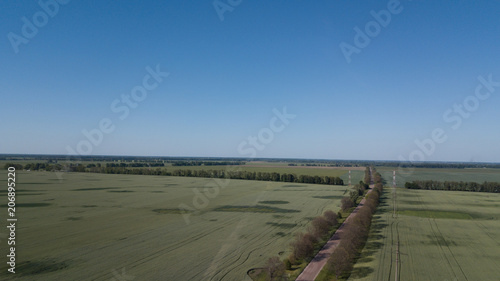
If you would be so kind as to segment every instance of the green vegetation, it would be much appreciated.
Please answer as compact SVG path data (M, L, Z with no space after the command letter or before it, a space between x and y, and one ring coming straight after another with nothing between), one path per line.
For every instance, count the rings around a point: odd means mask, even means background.
M121 269L126 263L127 274L153 280L160 275L179 280L202 280L209 279L248 280L247 272L254 280L279 280L284 276L296 277L366 193L367 173L358 167L363 162L283 160L249 161L242 159L218 159L114 157L84 157L67 162L66 158L36 156L26 157L11 156L1 159L0 167L16 166L16 211L23 224L18 233L23 242L18 251L18 279L61 280L75 275L85 279L113 279L113 268ZM435 169L423 165L411 170L404 168L397 172L398 185L409 182L423 189L397 189L397 196L386 190L381 198L382 203L374 214L364 211L364 219L358 221L358 228L349 230L346 241L318 279L394 280L396 241L400 241L399 280L493 280L500 275L500 263L497 258L500 238L500 195L496 193L441 191L437 189L498 192L499 166L477 164L447 164ZM334 183L346 184L348 165L352 165L352 189ZM378 166L378 170L389 180L395 168ZM214 187L217 181L229 182L216 193L210 193L209 187ZM74 171L79 173L65 172L61 179L50 171ZM6 265L0 265L0 279L5 279ZM376 172L373 179L378 183L384 181ZM7 243L0 243L0 251L6 252ZM0 192L0 199L7 197L6 190ZM187 205L192 209L180 208L179 203ZM0 219L6 221L6 213L0 214ZM193 266L193 253L196 253L196 262ZM102 271L103 264L111 270ZM187 214L190 219L188 224L184 218ZM211 178L198 178L207 174ZM6 172L0 178L5 181Z
M371 170L367 168L366 173L365 182L371 182L372 177L374 181L374 187L370 194L367 194L363 205L359 206L355 216L344 227L340 235L340 241L330 257L326 265L315 280L347 279L351 274L352 268L359 258L361 252L365 245L372 221L372 217L376 210L383 192L382 176L373 168ZM357 189L365 187L361 181ZM350 201L353 198L346 198L343 203Z
M478 192L485 192L500 193L500 182L487 182L481 183L471 182L441 181L425 180L427 181L421 181L405 182L405 188L410 189L442 190L461 191Z
M16 171L16 186L20 192L16 196L17 214L23 227L18 229L20 245L16 253L19 257L18 278L42 280L72 280L71 276L78 276L82 280L102 279L107 280L114 278L113 269L120 273L124 265L128 275L143 279L154 280L160 275L173 280L220 280L223 276L229 280L245 280L247 271L252 268L266 266L266 260L274 256L284 259L291 253L290 244L296 234L312 225L310 218L329 210L339 210L340 199L326 200L312 196L342 196L346 187L304 184L297 186L285 186L291 183L232 180L215 196L210 197L205 207L191 212L189 225L183 218L187 211L179 208L180 202L192 206L196 193L207 194L205 188L214 184L214 179L175 177L120 175L85 173L64 173L61 180L52 172ZM266 212L241 212L240 206L253 206ZM0 279L6 279L6 269L8 264L0 264ZM238 211L214 211L225 206L236 206ZM0 181L5 182L8 173L0 173ZM0 251L6 252L7 243L0 243ZM287 204L265 204L261 201L278 202ZM1 212L0 219L5 221L7 212ZM0 200L6 199L7 193L0 193ZM134 191L130 192L111 192L107 191Z
M430 280L496 280L500 274L500 262L497 258L500 245L500 194L452 191L432 191L397 188L396 192L385 192L382 205L376 214L367 243L357 263L354 267L349 280L365 281L378 280L394 280L397 242L399 239L399 280L425 281ZM397 209L396 217L393 216L395 193Z

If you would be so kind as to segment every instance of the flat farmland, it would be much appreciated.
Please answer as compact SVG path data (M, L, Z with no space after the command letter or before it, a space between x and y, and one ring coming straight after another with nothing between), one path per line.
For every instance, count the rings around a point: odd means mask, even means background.
M286 257L289 253L289 245L296 232L305 230L311 219L329 209L337 211L340 207L340 200L346 191L346 186L336 186L232 180L218 192L205 187L214 183L213 179L154 176L115 175L80 173L66 173L63 180L59 180L53 172L17 172L17 184L16 275L8 277L21 280L127 280L135 276L136 280L249 280L246 273L250 268L263 266L265 261L272 256ZM1 221L6 221L6 192L0 192L2 204ZM0 232L2 254L7 252L5 240L7 233L5 229ZM178 209L180 202L193 209L189 215L183 214ZM2 263L0 279L5 277L7 265ZM6 183L6 170L0 177Z
M358 262L355 267L349 280L394 280L396 268L396 246L399 239L399 280L437 280L441 281L468 280L499 280L500 272L500 194L444 191L408 190L397 188L397 216L393 218L393 190L387 188L384 201L375 217L369 239Z

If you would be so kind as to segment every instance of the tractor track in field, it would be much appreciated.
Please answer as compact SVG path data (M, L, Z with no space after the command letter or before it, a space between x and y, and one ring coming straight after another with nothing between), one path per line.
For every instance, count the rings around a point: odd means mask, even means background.
M397 243L396 258L399 262L396 263L397 271L397 280L402 280L400 279L401 271L401 266L402 262L400 256L399 244L400 242L399 230L398 225L399 227L399 221L396 221L395 227L396 231Z
M448 243L442 234L442 233L439 229L438 225L435 220L435 218L428 218L428 221L430 225L431 229L433 235L437 245L438 245L450 268L456 280L458 280L458 276L457 275L450 259L446 253L445 248L441 245L441 241L444 241L446 248L452 257L457 266L460 270L466 281L467 280L468 280L463 270L453 253L449 247ZM422 200L421 196L417 197L420 203L421 208L427 210L425 211L429 211L429 209L427 208Z
M449 243L447 243L443 236L441 230L440 232L438 224L435 221L435 219L433 219L433 221L440 236L443 237L444 241L445 241L445 245L448 250L453 258L453 259L457 265L463 275L465 279L466 280L468 281L468 279L463 270L461 266L456 258L454 254L451 250L449 246Z
M399 232L399 225L400 221L398 219L397 204L397 200L396 189L394 189L394 202L393 200L394 208L395 212L394 210L393 216L395 219L396 240L396 261L397 261L395 267L396 265L395 276L397 273L397 277L396 280L400 280L401 270L401 266L402 262L399 256L400 255L399 250L400 237ZM391 269L392 267L392 255L393 251L391 251ZM392 245L394 245L394 241L392 241Z
M426 219L428 220L431 230L432 234L434 237L434 239L446 261L449 267L455 278L456 279L458 278L452 265L442 246L440 243L440 240L436 233L432 224L432 222L431 218ZM421 196L417 196L418 200L420 203L420 208L423 209L427 210L423 201L422 200Z
M480 222L476 220L474 220L474 223L481 229L482 229L485 234L490 238L497 243L498 243L498 240L491 236L488 232L488 228L485 226Z
M391 240L390 248L390 252L389 256L390 260L389 265L389 271L387 277L387 281L391 281L392 274L395 261L393 256L395 252L395 247L394 247L399 240L399 232L398 227L399 221L397 221L397 212L393 211L391 211L392 213L389 217L389 215L386 216L392 220L390 224L390 242ZM378 271L380 275L378 276L377 280L381 280L385 279L383 270ZM382 260L385 260L387 250L383 252ZM393 198L392 202L394 210L395 210L396 203L394 199ZM384 264L379 264L379 269L382 265ZM396 231L396 235L394 234Z
M186 238L173 245L166 245L168 246L158 248L157 250L145 257L128 264L124 266L132 268L148 263L164 254L185 246L186 242L190 242L196 241L219 230L224 228L228 225L234 223L230 220L221 226L214 228L202 233Z
M227 261L232 266L221 268L210 277L210 280L224 280L228 274L246 262L252 254L254 252L261 249L266 247L274 241L269 242L260 244L259 246L255 247L251 250L246 253L241 251L238 256L235 260ZM243 246L249 244L253 245L255 241L264 241L267 239L264 239L269 233L275 230L279 229L279 227L271 227L269 231L263 231L260 235L253 238L253 239L249 240L242 244L239 245ZM217 276L223 274L219 277Z
M390 229L391 240L390 251L391 254L390 255L389 272L387 277L387 281L391 281L391 277L393 265L393 256L392 254L394 250L394 235L393 230L394 222L391 222ZM377 279L378 280L382 280L383 278L384 273L383 270L379 270L379 275ZM385 266L383 263L379 263L379 269L382 268L386 267ZM385 260L386 252L384 250L382 260Z
M449 243L447 242L439 228L438 224L436 223L435 219L433 219L434 225L435 223L436 228L439 233L440 237L442 237L446 247L450 253L461 272L466 280L468 281L468 279L463 270L461 266L456 258L454 254L451 250L449 246ZM450 200L448 194L446 194L446 201L453 206L453 201Z

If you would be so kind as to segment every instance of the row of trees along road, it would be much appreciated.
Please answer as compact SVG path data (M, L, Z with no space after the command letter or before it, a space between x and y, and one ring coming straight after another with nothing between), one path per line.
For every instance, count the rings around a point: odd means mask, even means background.
M365 203L360 208L353 219L349 221L349 223L345 225L338 245L330 257L325 268L330 278L348 278L355 263L367 240L373 216L379 203L383 190L382 176L373 168L372 169L374 184L374 190L369 194L366 197ZM365 184L369 183L371 178L365 177ZM368 175L370 174L368 170Z
M344 197L341 201L341 210L348 213L352 211L365 193L369 186L372 176L372 171L375 185L374 190L366 196L365 204L358 211L355 218L351 220L344 228L340 243L332 254L327 264L326 269L330 275L338 277L342 275L348 276L356 260L358 254L362 249L366 241L371 223L372 218L380 199L383 190L382 177L373 167L371 170L367 167L365 171L365 179L354 186L348 197ZM341 212L336 213L331 210L326 210L324 214L313 219L306 232L297 233L291 245L292 251L289 257L282 262L280 261L279 257L273 257L268 260L264 268L265 276L265 280L287 280L285 276L286 270L291 270L293 265L299 265L305 261L308 262L316 255L315 251L321 249L323 243L330 238L339 225L339 219L343 218Z

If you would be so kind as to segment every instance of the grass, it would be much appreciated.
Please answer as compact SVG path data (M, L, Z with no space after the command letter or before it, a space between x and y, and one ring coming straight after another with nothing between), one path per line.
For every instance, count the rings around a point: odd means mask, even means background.
M340 209L340 200L319 198L312 196L341 196L346 187L302 184L295 186L291 184L259 181L232 180L214 196L203 189L214 184L214 179L174 177L65 173L62 181L52 172L21 172L16 173L18 190L29 189L29 193L19 193L16 198L19 227L16 234L20 242L16 252L18 269L26 274L30 280L109 280L114 278L113 269L120 273L124 267L127 275L146 280L155 280L161 277L171 280L248 280L246 273L249 269L262 267L269 257L278 256L283 259L290 254L290 243L297 232L306 230L310 223L309 218L318 216L328 209L336 210ZM195 200L196 204L204 206L198 213L194 206L195 194L206 194L209 201ZM3 262L0 266L0 280L6 279L7 264ZM194 211L180 212L179 203L189 205ZM0 251L7 252L7 243L1 242ZM0 212L0 220L6 221L6 208L4 212ZM0 173L0 181L6 182L6 173ZM0 231L0 239L4 240L6 230ZM189 224L183 219L189 214ZM22 279L24 275L15 275ZM0 197L5 199L5 192Z
M400 280L497 280L500 275L500 261L497 257L500 246L500 208L497 203L500 199L500 194L493 194L447 191L433 191L397 189L397 205L398 211L397 218L393 217L393 195L390 189L385 192L387 197L376 214L367 244L363 250L360 258L348 280L394 280L395 264L395 248L399 236L400 246Z

